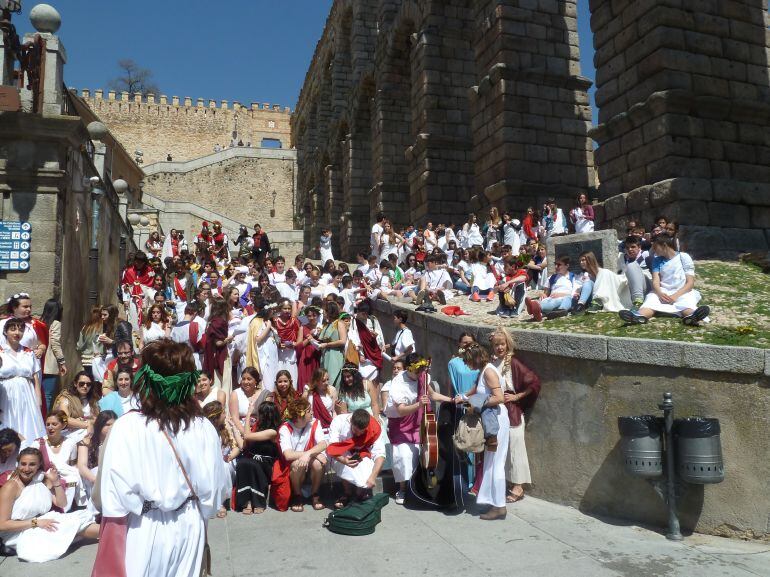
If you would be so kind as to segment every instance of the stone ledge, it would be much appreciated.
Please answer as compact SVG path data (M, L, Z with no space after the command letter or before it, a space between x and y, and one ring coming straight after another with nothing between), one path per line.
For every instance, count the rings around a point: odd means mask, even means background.
M647 364L663 366L679 367L683 366L683 351L685 344L681 342L619 337L607 338L607 359L611 361Z
M580 334L571 334L539 330L518 329L507 327L512 336L517 350L574 358L659 366L689 368L712 372L727 372L770 376L770 350L747 347L722 346L672 341ZM406 310L409 314L409 324L417 325L420 329L457 341L461 332L466 331L474 334L482 341L496 328L482 323L471 323L463 317L447 317L440 312L432 314L417 313L412 306L396 302L375 301L373 309L384 314L390 314L395 310ZM428 316L434 321L429 324Z

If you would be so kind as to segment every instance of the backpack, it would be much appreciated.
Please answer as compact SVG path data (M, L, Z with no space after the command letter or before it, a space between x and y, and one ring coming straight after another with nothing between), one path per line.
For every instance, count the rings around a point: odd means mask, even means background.
M380 493L364 501L352 503L341 509L331 512L327 517L323 526L336 534L355 536L368 535L375 532L375 526L381 522L381 509L389 502L389 495L385 493Z
M453 441L456 449L468 453L479 453L484 451L485 445L485 439L481 419L479 414L472 410L466 410L458 425L453 437Z

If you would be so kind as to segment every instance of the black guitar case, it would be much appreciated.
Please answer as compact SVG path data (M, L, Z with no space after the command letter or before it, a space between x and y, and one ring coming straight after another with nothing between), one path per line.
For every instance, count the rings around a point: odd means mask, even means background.
M452 439L462 414L454 403L445 402L440 405L437 412L437 434L439 446L438 464L434 472L438 482L434 485L428 472L419 465L409 483L409 490L406 496L406 505L413 508L463 509L467 484L467 480L463 479L463 469L467 467L454 447Z

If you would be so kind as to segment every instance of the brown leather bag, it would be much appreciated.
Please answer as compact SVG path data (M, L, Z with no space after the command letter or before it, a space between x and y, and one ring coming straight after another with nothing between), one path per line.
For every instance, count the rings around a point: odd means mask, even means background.
M354 343L349 340L346 344L345 352L344 357L346 363L350 363L359 366L360 364L360 355Z

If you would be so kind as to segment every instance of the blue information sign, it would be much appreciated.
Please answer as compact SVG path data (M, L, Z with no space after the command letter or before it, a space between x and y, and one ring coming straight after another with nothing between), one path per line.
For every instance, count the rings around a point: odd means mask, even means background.
M31 251L31 224L27 222L9 221L0 221L0 271L9 271L24 272L29 270L29 262Z

